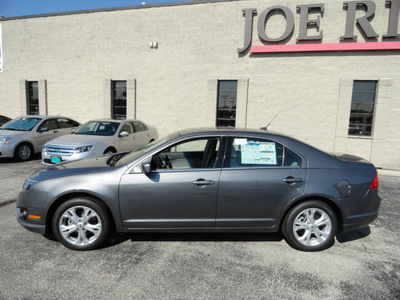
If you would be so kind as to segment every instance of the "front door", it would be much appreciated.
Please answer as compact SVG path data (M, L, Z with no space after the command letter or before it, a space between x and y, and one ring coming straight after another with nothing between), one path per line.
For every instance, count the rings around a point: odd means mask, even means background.
M209 138L191 139L171 146L153 155L151 159L152 172L148 173L127 173L121 177L119 196L121 213L123 225L128 228L172 228L215 227L215 214L217 193L221 168L215 168L219 145L219 138Z

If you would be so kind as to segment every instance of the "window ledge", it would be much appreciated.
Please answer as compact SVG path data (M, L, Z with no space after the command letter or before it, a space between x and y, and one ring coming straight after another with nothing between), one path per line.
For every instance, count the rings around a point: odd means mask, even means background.
M351 139L359 139L372 140L373 138L373 136L362 136L352 135L348 135L348 138Z

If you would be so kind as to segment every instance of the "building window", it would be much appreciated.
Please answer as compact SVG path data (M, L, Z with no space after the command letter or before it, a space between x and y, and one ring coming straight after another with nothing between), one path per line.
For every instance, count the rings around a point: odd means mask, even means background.
M27 81L26 87L27 101L27 115L39 115L39 96L38 81Z
M219 80L218 83L217 113L216 124L217 127L235 127L236 123L236 113L237 91L237 80Z
M371 136L372 132L374 110L376 94L377 81L354 81L353 86L353 90L350 116L348 133L349 135L364 136Z
M126 85L127 87L126 81L112 81L112 119L125 119L126 117Z

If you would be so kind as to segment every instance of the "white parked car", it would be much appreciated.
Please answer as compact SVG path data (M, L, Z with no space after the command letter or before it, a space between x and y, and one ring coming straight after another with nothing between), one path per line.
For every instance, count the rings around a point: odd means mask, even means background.
M141 121L130 119L121 120L101 119L92 120L82 125L71 134L49 141L44 147L42 151L42 163L49 165L91 157L102 156L102 155L120 152L128 152L141 147L149 143L158 138L157 130L153 127L148 125Z
M28 160L36 153L40 153L45 143L57 137L71 133L71 130L74 129L81 124L69 118L60 116L50 116L31 115L27 116L22 116L12 120L0 127L0 157L13 157L18 160L24 161Z

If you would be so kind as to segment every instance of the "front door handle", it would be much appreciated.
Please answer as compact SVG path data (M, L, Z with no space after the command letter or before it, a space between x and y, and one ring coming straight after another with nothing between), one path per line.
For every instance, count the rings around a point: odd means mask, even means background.
M284 178L283 177L282 182L290 184L295 183L301 182L303 181L302 178L295 178L291 176L286 177L288 178Z
M54 130L53 133L58 133L58 130Z
M202 179L195 180L197 181L192 181L191 183L198 186L213 185L214 183L214 181L210 180L205 180L201 178Z

